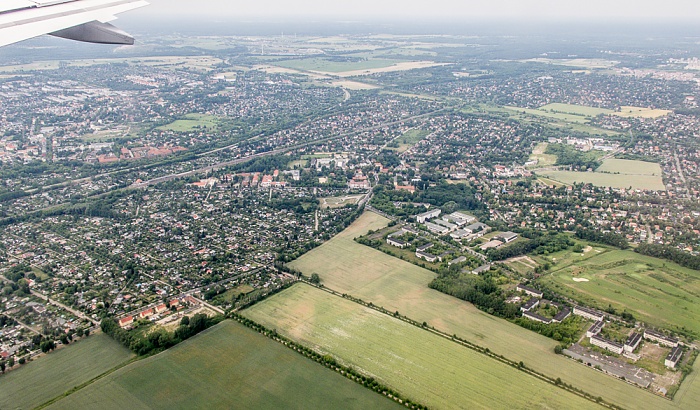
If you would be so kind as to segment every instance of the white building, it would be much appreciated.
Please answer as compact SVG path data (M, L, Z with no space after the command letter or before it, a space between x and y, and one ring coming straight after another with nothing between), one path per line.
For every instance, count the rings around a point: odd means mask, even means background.
M438 217L441 213L441 209L437 208L436 209L420 214L416 216L416 221L419 223L424 223L428 220Z
M603 338L597 335L595 335L590 338L591 345L592 344L617 354L623 354L623 345Z
M596 321L601 321L605 318L605 314L596 310L580 306L574 306L573 314L575 315L581 316L588 319Z
M659 332L650 329L646 329L644 333L644 338L663 345L674 348L679 345L679 340L675 338L667 336Z
M682 356L683 351L681 346L676 346L676 347L672 349L672 350L666 358L665 361L665 366L674 369L680 360Z

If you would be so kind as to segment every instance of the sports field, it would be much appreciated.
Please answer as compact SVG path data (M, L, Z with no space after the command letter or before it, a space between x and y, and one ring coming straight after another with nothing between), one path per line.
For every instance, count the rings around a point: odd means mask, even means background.
M619 311L626 309L639 320L658 326L671 329L684 327L700 335L700 272L685 268L673 263L627 251L615 250L605 250L601 252L592 252L580 260L559 260L552 273L542 276L539 281L554 291L583 303L603 309L611 305ZM559 253L550 256L560 258Z
M288 348L233 321L226 321L160 354L134 363L53 404L50 409L220 409L240 408L251 409L280 409L341 408L378 409L401 408L398 404L304 357Z
M30 409L38 406L56 397L77 386L87 382L107 371L129 360L133 357L131 352L104 334L96 334L38 359L0 377L0 409Z
M424 321L447 334L454 334L516 361L521 361L536 370L553 377L557 377L586 391L598 393L611 402L627 408L644 408L650 405L660 408L669 408L671 403L620 381L600 373L553 353L556 342L532 332L478 310L471 304L428 288L428 284L434 277L434 273L354 242L353 238L384 227L388 224L388 220L374 213L365 213L347 229L337 236L293 262L291 266L307 274L318 273L324 285L339 292L349 294L392 311L396 311L420 322ZM601 385L607 386L604 390L599 389Z
M666 189L661 176L643 175L608 174L609 173L591 172L557 171L550 170L538 171L538 175L543 175L554 180L570 185L576 183L589 183L597 186L624 189L630 188L644 190L655 190L660 191Z
M438 336L394 318L304 284L299 284L246 310L243 314L252 319L323 353L331 353L348 365L372 376L408 396L419 400L431 408L597 408L595 404L521 372L511 367Z

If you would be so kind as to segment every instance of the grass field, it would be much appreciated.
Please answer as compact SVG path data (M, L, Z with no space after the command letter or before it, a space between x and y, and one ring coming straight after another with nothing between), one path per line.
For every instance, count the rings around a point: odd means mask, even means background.
M288 348L233 321L224 322L165 352L129 365L52 405L50 409L81 409L88 408L111 409L157 409L276 408L281 409L336 408L379 409L400 408L397 404L302 356Z
M673 112L669 110L653 109L640 107L628 106L622 106L619 112L613 114L622 117L645 118L656 118L660 117L665 116Z
M558 158L554 155L548 154L545 153L549 144L547 143L539 143L534 149L532 153L529 158L531 160L537 160L538 162L537 167L543 167L555 165Z
M607 115L614 114L615 111L607 109L579 105L558 103L552 103L541 107L540 106L539 110L550 112L561 112L580 116L589 117L594 117L600 115Z
M499 362L438 336L401 321L307 285L299 284L243 312L248 317L270 328L275 328L282 333L308 346L313 346L321 352L333 354L346 364L372 376L433 408L597 408L595 404L566 392Z
M401 136L394 141L399 144L399 148L392 148L399 152L404 152L417 143L424 139L429 133L428 131L417 129L411 129L406 132Z
M165 69L188 68L201 71L210 71L215 66L223 61L215 57L207 56L159 56L157 57L114 58L73 60L67 61L63 60L43 61L20 65L0 66L0 72L5 73L13 73L27 71L55 70L59 68L61 64L65 64L70 67L85 67L97 65L112 64L121 64L142 65L161 68Z
M658 163L639 161L615 159L609 159L604 161L602 165L595 172L602 172L617 173L629 175L637 175L660 176L662 175L662 171L661 167Z
M568 185L576 183L590 183L597 186L625 189L629 188L647 190L666 190L661 176L641 175L610 174L604 173L590 172L556 171L548 170L537 173Z
M320 199L320 204L322 209L331 208L331 209L338 208L351 204L355 204L365 195L356 195L352 196L336 197L324 198Z
M347 229L333 239L292 262L291 266L307 274L318 273L324 285L339 292L349 294L393 311L397 311L417 321L424 321L447 334L455 334L505 356L512 360L521 361L538 371L574 384L585 391L600 393L605 399L626 408L646 408L651 405L660 408L671 408L671 403L650 394L553 353L556 342L480 311L471 304L433 290L427 286L435 275L431 272L354 242L353 238L384 227L388 224L388 220L372 213L365 213ZM599 389L600 384L607 387L603 390Z
M96 334L38 359L0 377L0 409L30 409L40 405L64 393L74 387L89 381L101 374L127 361L133 356L130 351L120 345L104 334Z
M203 128L212 129L218 126L216 117L215 116L200 114L187 114L184 119L177 120L170 124L158 128L158 129L179 132L189 132Z
M700 273L666 261L642 255L629 251L599 249L582 257L573 254L571 259L561 259L563 255L555 254L550 256L559 259L552 273L542 276L539 281L558 293L589 305L605 308L610 304L619 311L626 309L638 319L653 325L671 329L684 327L700 335ZM575 282L573 278L588 279L588 282Z

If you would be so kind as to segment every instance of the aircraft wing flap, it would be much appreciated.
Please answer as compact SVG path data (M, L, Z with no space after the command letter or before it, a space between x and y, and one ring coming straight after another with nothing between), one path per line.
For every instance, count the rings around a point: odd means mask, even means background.
M0 47L44 34L47 34L78 26L95 21L105 23L116 19L115 15L120 13L147 5L147 1L141 0L75 0L66 2L54 3L4 12L0 12ZM37 5L37 1L28 1Z

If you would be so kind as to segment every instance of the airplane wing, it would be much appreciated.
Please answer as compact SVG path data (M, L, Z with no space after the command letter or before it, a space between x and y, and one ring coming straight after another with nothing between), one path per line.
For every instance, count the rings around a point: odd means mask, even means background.
M131 36L107 22L117 19L116 14L148 5L145 0L0 0L0 46L4 46L41 35L48 34L64 38L80 41L105 44L133 44L134 40Z

